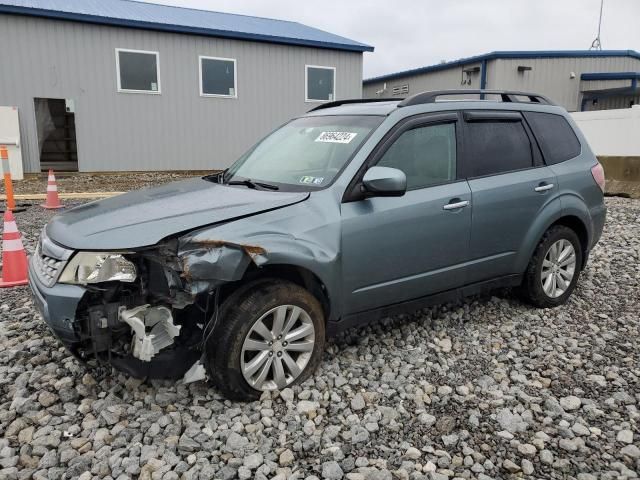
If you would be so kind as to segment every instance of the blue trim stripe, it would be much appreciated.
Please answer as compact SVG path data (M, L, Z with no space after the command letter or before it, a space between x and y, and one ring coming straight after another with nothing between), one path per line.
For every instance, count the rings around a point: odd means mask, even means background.
M475 63L486 62L498 59L532 59L555 58L578 58L601 57L628 57L640 59L640 52L632 50L604 50L600 51L580 50L567 50L563 51L496 51L481 55L474 56L440 64L422 67L366 79L362 83L367 84L382 81L387 81L408 76L445 70L451 68Z
M602 80L625 80L629 79L634 80L640 79L640 72L599 72L595 73L581 73L581 80L587 81Z
M373 51L374 47L295 22L277 20L170 6L126 0L71 0L0 0L0 13L24 15L59 20L169 32L310 47L360 52Z

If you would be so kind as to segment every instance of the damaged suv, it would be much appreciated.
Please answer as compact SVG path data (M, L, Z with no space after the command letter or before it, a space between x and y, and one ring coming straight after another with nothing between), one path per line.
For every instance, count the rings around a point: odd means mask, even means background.
M539 95L515 92L445 91L420 93L404 100L331 102L318 107L267 136L224 172L132 192L77 207L56 217L43 229L36 253L30 258L29 279L34 298L51 330L78 359L89 364L108 364L135 377L195 380L206 376L230 399L252 399L265 390L280 389L306 380L319 365L327 335L386 316L499 287L516 287L528 302L538 307L553 307L565 303L601 234L605 218L603 170L567 112ZM435 101L441 97L472 93L496 100Z

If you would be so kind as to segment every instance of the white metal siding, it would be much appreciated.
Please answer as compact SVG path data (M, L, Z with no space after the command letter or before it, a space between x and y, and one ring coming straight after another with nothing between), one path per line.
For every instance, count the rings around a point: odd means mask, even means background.
M0 104L19 107L25 171L40 171L33 98L74 98L79 169L83 171L211 169L224 168L260 138L286 120L311 108L314 104L305 102L305 64L336 67L336 98L360 98L362 93L362 53L282 45L114 27L0 14L0 43L2 51L2 64L0 70ZM115 48L159 51L162 94L154 95L116 92ZM198 55L237 59L238 99L200 97L199 92Z
M580 91L584 92L589 91L598 90L630 87L632 83L632 79L625 79L621 80L606 80L586 81L582 81L580 87Z
M622 109L628 109L631 103L632 104L640 107L640 94L635 96L621 96L607 97L598 99L597 104L593 105L592 101L587 101L585 105L585 111L603 110Z
M562 105L570 111L580 110L581 95L580 91L587 83L590 90L596 84L601 88L613 88L623 85L629 86L630 81L613 81L581 82L580 77L581 73L606 72L640 72L640 59L628 57L597 57L583 58L574 57L570 58L512 59L495 59L487 62L487 89L520 90L543 94ZM428 90L469 88L476 89L480 88L481 72L471 74L471 85L462 85L463 70L479 66L481 63L470 63L462 66L458 66L435 72L404 76L386 81L387 90L379 96L375 93L382 89L385 81L378 81L364 85L363 96L367 98L384 97L392 97L391 93L394 87L409 84L409 95ZM518 72L518 66L532 67L530 71ZM572 71L576 77L571 78Z
M462 79L467 79L467 75L463 73L463 70L481 66L480 62L462 66L454 67L434 72L407 76L387 81L383 81L366 84L363 88L363 98L369 98L384 97L393 98L392 92L394 87L399 87L409 84L409 95L429 90L448 89L479 89L481 74L480 72L470 74L471 84L462 84ZM386 90L379 95L375 93L383 88L386 82ZM404 98L407 94L401 94L397 98Z
M572 58L513 59L499 59L489 62L487 81L487 88L496 89L508 89L530 91L545 95L563 106L570 111L580 110L580 77L582 73L603 72L619 72L640 71L640 60L628 57L599 57L579 58ZM517 72L518 65L529 66L533 69L525 72ZM571 72L575 73L575 78L571 78Z

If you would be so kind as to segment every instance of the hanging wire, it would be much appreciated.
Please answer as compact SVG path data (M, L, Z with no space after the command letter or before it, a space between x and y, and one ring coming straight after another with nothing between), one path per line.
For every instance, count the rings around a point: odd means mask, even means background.
M601 39L600 40L601 29L603 10L603 6L604 0L601 0L600 13L599 15L598 30L596 38L593 41L591 45L590 50L602 50Z

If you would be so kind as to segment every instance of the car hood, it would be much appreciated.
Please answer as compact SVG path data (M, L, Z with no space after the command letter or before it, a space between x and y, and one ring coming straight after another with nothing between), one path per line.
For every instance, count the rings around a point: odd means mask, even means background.
M72 249L95 250L113 250L137 248L156 244L165 237L208 225L248 216L283 207L305 200L310 195L306 192L276 192L221 185L198 178L165 184L161 186L143 189L82 205L54 217L46 228L47 235L55 242Z

